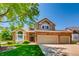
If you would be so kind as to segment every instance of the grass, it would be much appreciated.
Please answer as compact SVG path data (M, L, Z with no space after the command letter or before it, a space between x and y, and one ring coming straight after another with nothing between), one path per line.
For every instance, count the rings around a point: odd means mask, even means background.
M44 56L44 55L38 45L21 45L17 48L9 51L4 52L0 52L0 56Z

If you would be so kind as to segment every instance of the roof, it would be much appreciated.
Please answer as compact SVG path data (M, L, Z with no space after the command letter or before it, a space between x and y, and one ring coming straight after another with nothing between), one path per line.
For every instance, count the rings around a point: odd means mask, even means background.
M69 27L64 30L79 30L79 27L75 26L71 27Z
M36 30L36 32L64 32L68 33L66 32L72 33L72 31L64 31L66 30L62 31L63 30L59 31L50 31L40 30Z
M23 29L16 29L11 32L22 31L27 31Z
M43 21L47 21L53 24L54 25L56 24L54 23L47 18L44 18L41 20L37 22L39 23Z
M74 32L72 33L78 33L79 35L79 27L75 26L67 28L64 30L69 30Z
M19 29L21 30L17 30L11 31L14 32L18 31L22 30L20 31L31 32L55 32L58 33L56 32L67 33L72 33L72 31L60 30L55 31L51 31L41 30L29 30L25 31L24 29Z

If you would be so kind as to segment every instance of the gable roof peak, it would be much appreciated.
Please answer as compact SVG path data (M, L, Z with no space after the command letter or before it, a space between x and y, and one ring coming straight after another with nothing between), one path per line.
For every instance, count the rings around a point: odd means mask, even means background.
M42 18L45 19L49 19L47 18Z
M37 22L39 23L46 20L47 21L55 25L55 23L54 23L47 18L44 18L41 20Z

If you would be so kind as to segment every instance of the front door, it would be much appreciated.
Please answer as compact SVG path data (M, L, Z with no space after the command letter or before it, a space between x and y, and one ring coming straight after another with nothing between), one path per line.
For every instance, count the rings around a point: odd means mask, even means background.
M30 34L30 38L29 36L30 42L35 42L35 34Z

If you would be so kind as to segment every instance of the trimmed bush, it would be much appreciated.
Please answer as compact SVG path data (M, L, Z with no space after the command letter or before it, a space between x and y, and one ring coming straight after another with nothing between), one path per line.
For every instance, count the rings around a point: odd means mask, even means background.
M72 44L77 44L77 41L72 41Z
M31 42L28 40L26 40L22 43L25 44L29 44Z
M14 42L12 41L8 41L7 44L14 44Z

